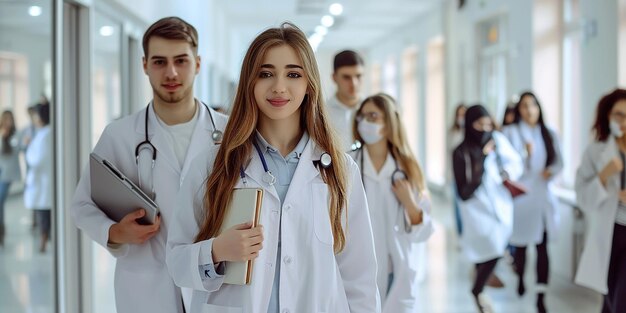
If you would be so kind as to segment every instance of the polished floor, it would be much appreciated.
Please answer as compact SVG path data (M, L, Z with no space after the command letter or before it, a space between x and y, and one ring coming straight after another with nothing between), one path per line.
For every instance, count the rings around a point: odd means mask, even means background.
M39 254L38 249L39 240L30 228L31 222L30 212L23 208L20 196L14 196L9 199L6 208L7 234L5 246L0 249L0 313L44 313L53 312L53 299L52 286L53 278L51 253ZM421 276L423 280L419 293L420 312L437 313L469 313L476 312L470 293L472 266L465 261L460 254L455 234L452 225L451 205L443 197L435 197L433 208L436 221L436 232L428 243L424 253L424 266ZM534 305L535 301L533 284L534 274L531 266L534 264L534 255L530 254L526 279L528 291L524 297L518 297L516 293L516 278L505 260L500 261L496 271L506 285L504 289L487 289L486 292L491 299L496 313L535 313ZM548 312L561 313L593 313L600 312L600 296L586 289L573 285L569 278L552 274L547 300ZM103 249L93 248L93 257L101 270L93 274L94 288L94 307L96 313L115 312L112 285L113 260Z

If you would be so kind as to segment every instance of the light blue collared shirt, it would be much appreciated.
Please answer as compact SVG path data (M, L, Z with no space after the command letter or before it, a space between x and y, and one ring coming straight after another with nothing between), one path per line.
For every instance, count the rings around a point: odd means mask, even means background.
M284 201L294 174L298 165L300 157L306 146L309 140L309 134L305 131L293 151L285 157L281 155L279 150L269 144L258 131L257 133L256 142L261 150L266 160L268 168L276 178L276 182L274 186L281 202L280 209L282 211L282 204ZM281 241L280 241L282 221L280 219L279 224L279 233L276 260L276 266L270 301L267 313L279 313L279 293L280 271ZM282 219L282 212L278 215Z

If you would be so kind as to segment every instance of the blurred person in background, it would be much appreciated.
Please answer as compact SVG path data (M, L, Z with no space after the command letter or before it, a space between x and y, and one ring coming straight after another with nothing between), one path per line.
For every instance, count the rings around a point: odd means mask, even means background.
M19 144L16 132L16 128L14 116L12 112L8 110L0 114L0 246L4 246L4 241L6 229L4 218L5 214L5 205L10 187L12 182L16 182L21 180L21 175L19 161Z
M420 258L423 254L424 243L432 234L434 230L430 215L431 203L422 170L408 144L403 124L393 98L385 94L376 94L365 99L358 110L353 126L356 139L364 144L359 150L353 151L351 155L360 167L361 176L367 195L367 200L370 213L378 267L378 288L383 305L382 313L415 313L419 307L416 299L419 282Z
M560 146L556 132L546 126L539 101L532 92L525 92L521 96L519 101L514 108L514 122L504 127L502 131L524 162L524 173L518 182L526 188L527 193L514 199L514 216L513 231L510 242L514 248L514 267L518 277L518 295L523 296L525 292L524 278L527 246L536 246L537 252L537 262L536 266L537 278L537 311L541 313L546 312L544 301L544 295L547 290L549 274L549 260L547 248L548 239L554 239L557 235L558 220L557 201L553 188L553 178L562 171L563 164Z
M576 283L605 295L603 313L617 313L626 312L626 188L625 184L626 174L624 166L626 154L626 89L616 89L599 100L593 130L595 139L585 150L581 163L577 170L575 186L577 201L587 220L587 235L575 278Z
M522 161L504 135L494 130L493 120L485 108L480 105L474 105L467 110L465 118L465 137L462 143L454 150L453 157L454 174L458 193L461 200L459 204L463 225L463 233L461 239L462 250L469 261L475 264L476 270L476 277L471 291L479 312L493 312L490 302L482 292L488 279L495 269L498 259L503 256L512 231L513 217L513 201L510 191L503 185L505 178L516 180L522 173Z
M344 50L335 55L333 65L333 73L332 78L337 87L336 94L327 100L327 105L332 126L340 140L340 145L345 152L353 150L355 139L352 127L352 123L359 105L362 99L360 95L362 84L362 77L365 70L363 58L357 52L350 50Z
M26 208L34 211L41 238L39 250L43 254L46 250L46 246L50 236L51 218L51 210L53 206L53 168L52 133L49 125L50 119L50 104L40 104L36 106L36 113L34 116L34 123L37 129L35 134L30 143L25 155L26 162L29 168L27 175L24 193L24 203Z

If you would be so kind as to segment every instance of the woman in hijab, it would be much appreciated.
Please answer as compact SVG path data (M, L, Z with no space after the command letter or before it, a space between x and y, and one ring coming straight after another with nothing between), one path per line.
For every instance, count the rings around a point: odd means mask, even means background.
M476 267L476 275L472 290L479 312L492 312L491 306L487 298L482 293L487 280L493 271L499 258L503 256L512 231L513 217L513 201L510 192L503 184L505 179L517 180L521 175L523 170L522 159L503 135L495 130L493 120L485 108L480 105L474 105L467 110L465 117L465 136L463 141L453 152L453 166L458 195L461 201L459 203L463 225L461 244L464 254Z

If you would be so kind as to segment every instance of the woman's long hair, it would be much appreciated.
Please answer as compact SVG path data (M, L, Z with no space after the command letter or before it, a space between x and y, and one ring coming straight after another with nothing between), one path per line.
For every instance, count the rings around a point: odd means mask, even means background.
M1 153L5 155L13 154L13 148L11 145L11 138L15 135L16 131L15 121L14 116L12 112L8 110L5 110L0 117L0 129L5 127L5 123L10 122L9 132L2 139L2 149Z
M556 149L554 146L554 140L550 132L546 126L543 119L543 115L541 105L536 96L531 92L525 92L521 94L518 102L515 107L515 118L514 123L517 124L522 120L520 109L521 104L524 97L529 96L533 98L538 106L539 112L538 124L540 127L542 136L547 154L546 164L545 166L546 168L553 164L556 160Z
M363 100L357 112L357 115L361 113L363 107L366 103L371 102L383 112L385 116L385 127L387 131L387 140L389 149L398 163L400 168L406 172L409 182L421 193L426 193L427 191L425 180L423 173L416 159L409 146L405 130L394 100L391 96L383 93L379 93ZM364 142L358 131L358 124L356 120L353 123L353 132L357 140Z
M319 168L322 177L328 186L330 195L329 214L334 240L334 249L337 254L345 247L345 236L340 217L347 209L347 173L344 154L339 145L334 132L330 126L323 99L319 72L314 54L304 33L293 24L286 22L279 27L266 30L256 37L250 46L243 60L239 82L232 108L232 113L224 132L224 138L216 157L212 171L207 180L204 198L204 220L196 238L196 242L212 238L217 236L225 218L228 203L231 199L232 191L239 178L240 168L245 168L251 159L255 131L260 113L254 95L254 87L257 81L263 60L268 50L283 45L293 48L302 62L306 78L308 82L307 93L300 108L301 126L309 133L310 137L322 151L326 151L334 161L329 168Z

